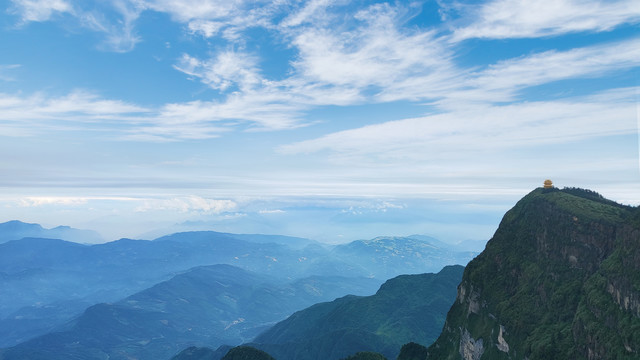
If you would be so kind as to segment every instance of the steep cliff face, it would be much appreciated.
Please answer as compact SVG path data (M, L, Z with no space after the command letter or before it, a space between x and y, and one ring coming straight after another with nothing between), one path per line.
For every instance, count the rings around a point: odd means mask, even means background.
M470 263L465 270L455 303L449 311L442 334L428 350L430 359L575 359L638 358L640 354L640 210L611 202L590 191L577 189L554 189L535 189L507 212L494 236L488 243L485 251Z

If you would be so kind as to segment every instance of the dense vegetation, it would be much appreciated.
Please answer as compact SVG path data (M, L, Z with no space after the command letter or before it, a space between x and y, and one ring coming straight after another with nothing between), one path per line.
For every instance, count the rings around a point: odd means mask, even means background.
M552 189L537 189L518 202L515 207L505 214L500 226L482 254L467 265L459 290L458 299L449 311L442 335L429 349L430 359L513 359L638 358L640 349L640 238L637 219L640 210L614 203L591 191L571 188L566 190Z
M372 352L359 352L355 354L347 357L341 360L387 360L384 356L378 353Z
M411 342L430 343L436 339L443 325L446 313L456 296L456 286L460 282L463 266L448 266L437 274L405 275L394 278L383 284L375 295L367 297L347 296L331 302L318 304L294 314L256 338L253 345L263 349L279 359L339 359L360 351L371 351L380 353L388 358L395 359L403 343Z
M402 346L400 353L397 358L397 360L424 360L427 356L427 348L420 344L411 342Z
M248 346L240 346L232 349L221 359L224 360L273 360L275 359L265 352Z

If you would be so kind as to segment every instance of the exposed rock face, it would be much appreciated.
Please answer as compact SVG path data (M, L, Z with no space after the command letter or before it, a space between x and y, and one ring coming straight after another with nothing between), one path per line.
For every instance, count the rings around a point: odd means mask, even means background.
M465 329L461 329L461 336L459 352L464 360L479 360L484 352L483 339L476 340L472 338L469 332Z
M613 299L620 308L633 314L637 317L640 317L640 300L638 297L638 293L632 291L631 289L614 284L614 280L608 284L607 288L607 292L612 295Z
M484 251L466 267L456 300L449 312L442 334L428 350L429 359L612 359L640 359L640 209L617 204L587 190L575 189L539 189L531 192L506 213L498 229Z
M509 352L509 346L503 336L504 330L504 326L500 325L500 329L498 337L498 342L495 346L501 351L507 353Z

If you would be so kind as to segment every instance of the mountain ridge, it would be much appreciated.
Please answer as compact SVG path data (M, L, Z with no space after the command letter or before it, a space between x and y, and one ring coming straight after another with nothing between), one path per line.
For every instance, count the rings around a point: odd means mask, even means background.
M62 225L49 229L45 228L39 224L33 223L28 223L17 220L11 220L0 224L0 244L13 240L17 240L28 237L35 238L44 238L59 239L84 244L95 244L104 242L103 236L92 230L78 229Z
M456 294L455 288L461 279L463 267L459 265L445 266L440 272L410 275L401 275L388 280L372 296L360 296L348 295L329 302L319 303L297 312L263 332L247 345L265 351L275 358L281 360L316 360L327 359L336 360L345 358L355 353L365 351L382 353L388 358L395 358L402 344L409 341L432 341L437 337L444 322L445 314ZM221 359L230 348L222 347L216 351L200 349L198 353L208 353L209 359ZM176 359L190 359L191 349L178 355Z
M326 301L342 294L345 287L359 293L370 293L377 284L376 280L359 278L303 279L287 283L264 274L253 273L227 264L196 267L117 302L96 304L87 308L83 314L56 330L0 352L0 359L66 359L70 358L99 359L107 357L111 359L148 359L167 358L187 346L210 346L217 347L223 344L238 344L248 341L260 332L295 311L317 302ZM310 287L319 291L309 291Z

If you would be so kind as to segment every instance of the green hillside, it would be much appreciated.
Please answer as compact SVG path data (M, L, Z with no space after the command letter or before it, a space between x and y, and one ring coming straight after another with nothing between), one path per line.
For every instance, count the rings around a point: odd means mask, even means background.
M347 296L328 303L321 303L294 314L256 338L253 345L266 351L278 359L340 359L364 351L377 352L391 359L396 357L402 344L412 341L431 344L439 334L445 319L445 315L455 298L457 285L461 279L463 266L448 266L437 274L405 275L386 281L375 295L367 297Z
M591 191L571 188L561 189L535 189L507 212L494 236L488 243L484 252L470 262L465 270L455 303L451 308L441 335L428 350L431 359L639 359L640 346L640 210L614 203Z

